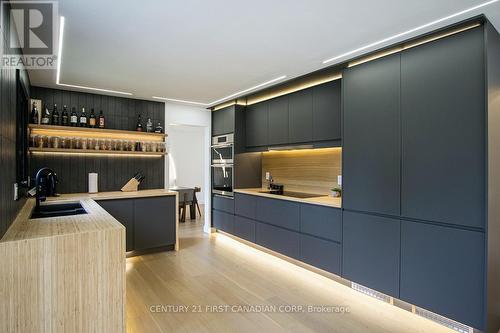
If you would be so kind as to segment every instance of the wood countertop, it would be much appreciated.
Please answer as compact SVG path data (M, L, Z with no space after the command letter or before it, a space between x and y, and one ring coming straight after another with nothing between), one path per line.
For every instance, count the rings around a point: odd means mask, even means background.
M74 200L89 198L96 200L111 200L116 199L139 198L147 197L168 196L174 196L178 193L174 191L170 191L163 189L153 189L151 190L142 190L129 192L115 191L109 192L87 193L81 193L63 194L58 197L53 197L47 198L47 201Z
M279 195L266 193L260 193L260 191L265 191L268 189L256 188L250 188L246 189L235 189L234 192L239 193L260 196L269 198L285 200L297 202L302 203L318 205L336 208L341 208L341 198L336 198L329 196L321 195L317 197L307 198L299 198L291 197L283 195Z

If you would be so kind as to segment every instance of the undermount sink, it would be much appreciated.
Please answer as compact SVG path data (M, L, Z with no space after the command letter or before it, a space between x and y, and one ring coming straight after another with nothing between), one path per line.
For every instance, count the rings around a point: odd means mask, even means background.
M305 193L301 192L283 191L277 191L269 190L267 191L259 191L259 193L273 194L276 195L292 197L297 198L308 198L321 197L322 195L317 194Z
M38 209L34 209L31 215L31 219L40 218L46 218L64 216L69 216L76 215L87 214L86 210L82 206L79 202L72 202L70 203L56 204L52 204L40 205Z

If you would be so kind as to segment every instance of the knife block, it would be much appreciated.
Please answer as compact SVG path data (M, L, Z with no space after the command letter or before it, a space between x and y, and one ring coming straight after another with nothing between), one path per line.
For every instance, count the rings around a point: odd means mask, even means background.
M121 189L122 192L129 192L138 191L138 185L140 184L138 180L134 178L131 178Z

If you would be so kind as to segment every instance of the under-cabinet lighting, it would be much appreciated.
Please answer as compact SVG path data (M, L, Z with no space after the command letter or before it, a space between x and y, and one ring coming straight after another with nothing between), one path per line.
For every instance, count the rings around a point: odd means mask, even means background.
M56 85L67 87L96 91L112 93L117 94L128 95L132 95L132 93L120 91L91 87L78 85L66 84L60 82L60 76L62 59L63 41L64 36L65 18L64 16L61 16L60 19L59 31L58 50L59 53L57 58L56 79Z
M345 58L352 55L379 45L396 39L426 28L445 21L459 16L498 2L500 0L491 0L458 12L414 28L383 39L369 44L356 49L352 50L331 58L324 60L322 64L327 64L335 61L341 59Z
M159 158L165 156L162 154L148 154L132 153L126 154L128 153L111 153L113 152L105 153L94 153L66 152L38 151L30 151L31 154L36 155L58 155L87 156L98 157L96 156L109 157L140 157L155 158Z

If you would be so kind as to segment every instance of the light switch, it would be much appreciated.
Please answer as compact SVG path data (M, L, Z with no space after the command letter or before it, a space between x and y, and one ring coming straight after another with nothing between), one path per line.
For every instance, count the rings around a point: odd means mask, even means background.
M17 201L18 199L18 185L16 182L14 185L14 200Z
M269 181L270 179L270 172L266 172L265 177L265 179Z
M342 184L342 175L338 175L337 178L337 182L340 187Z

